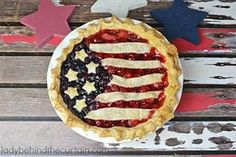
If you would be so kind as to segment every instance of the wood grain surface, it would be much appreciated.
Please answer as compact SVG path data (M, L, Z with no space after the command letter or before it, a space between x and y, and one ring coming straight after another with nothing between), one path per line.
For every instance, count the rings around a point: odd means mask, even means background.
M235 1L230 0L220 1L216 0L204 1L200 1L188 0L188 5L192 8L209 12L209 16L206 18L202 24L232 25L235 25L236 23L234 11L236 7ZM19 18L24 15L34 12L38 6L38 0L1 0L0 6L3 10L0 14L0 22L4 23L11 22L19 22ZM110 16L110 13L91 13L90 8L95 2L95 0L62 0L60 1L56 0L56 3L61 5L76 4L76 10L70 21L70 22L75 23L82 23L87 22L94 19ZM172 2L168 0L161 1L157 0L149 0L148 6L144 7L130 11L128 17L143 21L147 23L154 24L158 23L152 19L149 14L150 10L157 9L166 8L171 6Z
M191 117L203 118L206 117L215 117L219 119L221 117L232 118L236 118L236 89L232 88L222 88L218 89L206 88L188 88L184 90L182 98L180 103L175 114L176 118ZM56 120L57 116L54 110L49 101L46 88L0 88L0 119L23 119L27 120L26 117L35 118L52 117ZM205 100L201 102L198 100Z
M177 39L173 42L177 47L180 54L195 54L206 55L223 54L236 55L236 29L232 28L226 28L228 29L220 28L200 28L199 31L201 42L199 45L195 45L182 39ZM50 40L47 45L40 49L37 49L35 46L36 37L32 31L27 28L23 26L0 26L0 55L8 54L9 55L31 55L51 55L57 45L61 42L62 38L60 37L55 37ZM155 27L161 31L164 29ZM76 26L73 26L72 29L76 29Z
M176 118L157 131L155 135L145 141L134 142L129 144L113 145L104 145L84 138L78 135L62 123L51 106L48 96L46 86L46 76L48 64L52 54L57 45L61 42L62 37L53 37L43 48L39 49L35 48L35 41L36 37L32 31L19 23L20 17L36 11L38 4L38 0L0 0L0 26L0 140L0 156L10 149L14 151L4 154L11 156L17 153L21 156L36 154L42 156L50 155L54 156L58 156L57 148L61 156L101 154L102 156L122 154L126 156L166 154L177 156L184 156L176 154L183 154L190 157L211 157L208 155L198 155L201 154L235 154L236 146L236 60L236 13L235 15L236 4L236 0L185 0L189 7L199 10L207 11L209 15L199 26L199 35L202 42L198 45L194 45L181 39L178 39L172 42L177 46L180 56L184 74L184 90L182 98L175 114ZM91 20L99 18L112 16L108 13L91 13L90 8L96 0L52 0L57 5L61 5L76 4L76 10L69 22L72 30ZM149 14L150 10L170 7L174 0L148 0L148 6L130 11L128 17L143 21L148 24L161 31L163 30L162 26L156 21L151 18ZM49 150L37 152L33 150L37 149L39 150L49 146ZM221 157L235 157L235 155L218 155ZM18 153L21 148L24 153ZM64 154L60 153L64 150Z
M115 146L110 144L110 148L126 148L133 147L131 148L141 149L145 148L153 150L161 150L165 151L170 150L182 150L186 148L189 150L209 150L207 149L214 150L235 150L235 143L236 133L235 135L236 130L235 128L236 126L234 122L206 122L188 122L182 121L180 122L170 122L165 125L161 128L156 131L156 135L151 135L141 140L124 143ZM153 138L156 141L153 144ZM107 144L104 145L107 146Z
M187 57L182 57L180 60L183 68L184 84L210 84L231 85L235 85L236 81L236 73L235 69L236 65L236 58L229 58L199 57L195 58ZM0 83L15 84L20 83L46 84L46 76L48 65L50 60L50 56L0 56Z
M20 146L21 149L26 150L30 148L28 147L42 149L46 147L50 150L54 150L57 149L61 151L67 151L67 153L81 154L82 152L90 150L89 153L96 153L98 154L102 152L107 154L119 151L119 149L113 149L125 146L119 154L126 154L126 151L132 152L136 154L143 154L139 152L146 149L137 148L137 150L130 148L130 143L137 147L137 142L112 145L106 145L110 149L104 147L101 143L95 142L78 135L73 131L65 126L62 122L47 122L43 121L37 122L23 122L19 121L15 122L2 121L0 124L0 135L3 135L9 138L4 138L0 140L0 145L7 149L12 147L16 148ZM191 150L192 151L200 149L202 151L213 150L217 152L223 150L235 150L235 131L236 123L235 121L229 122L203 122L195 121L191 122L184 121L180 122L174 122L166 124L161 131L159 130L145 141L138 141L143 143L140 146L144 148L148 146L152 142L156 143L149 149L156 152L165 151ZM201 139L202 142L195 144L190 144L197 139ZM46 154L50 152L56 154L56 151L46 151ZM166 145L164 150L162 145ZM215 128L211 127L213 126L218 126Z

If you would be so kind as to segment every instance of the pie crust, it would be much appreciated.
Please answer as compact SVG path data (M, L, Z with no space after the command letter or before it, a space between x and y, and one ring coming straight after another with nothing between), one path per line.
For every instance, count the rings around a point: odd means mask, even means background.
M97 134L101 137L113 137L117 141L137 139L142 138L146 135L150 133L163 126L163 124L169 120L174 117L174 111L177 105L177 93L180 87L178 80L181 73L180 67L178 63L178 55L176 47L168 42L164 36L159 32L141 22L141 23L136 24L131 20L127 18L123 20L113 17L109 19L99 19L96 23L90 24L84 29L79 29L79 37L70 41L68 47L64 48L61 56L56 59L56 64L55 68L51 70L51 76L52 82L48 88L49 96L52 104L54 108L60 116L64 122L71 128L77 127L82 129L85 131L92 131ZM151 119L149 119L145 122L138 125L134 127L123 127L117 126L109 128L104 128L90 125L86 123L72 113L67 107L60 93L60 75L62 64L66 59L67 55L71 52L75 44L79 43L85 38L100 31L102 29L124 29L128 31L134 32L142 38L148 40L150 46L154 47L159 50L166 60L164 66L167 70L168 77L168 81L169 85L164 89L164 93L166 96L165 100L163 104L160 108L156 109ZM133 112L129 112L130 116L132 117Z

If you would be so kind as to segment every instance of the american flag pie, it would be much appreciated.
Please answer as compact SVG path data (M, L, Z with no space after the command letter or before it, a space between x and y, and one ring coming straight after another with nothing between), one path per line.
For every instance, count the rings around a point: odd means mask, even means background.
M60 104L64 104L60 112L65 112L64 121L70 125L74 125L78 127L93 131L97 133L101 136L115 137L116 140L141 137L150 132L155 130L158 126L173 117L173 112L176 101L175 95L179 87L177 82L179 70L175 60L177 56L174 47L170 44L159 34L160 40L167 50L171 52L174 59L168 59L171 57L166 54L161 52L160 46L153 45L150 41L156 38L157 34L151 35L155 38L146 38L142 35L142 31L148 33L145 27L138 32L135 28L140 28L131 22L129 25L116 19L116 25L113 27L107 23L108 26L101 29L94 26L90 27L90 32L86 34L86 30L81 30L81 38L72 42L71 46L65 49L65 54L58 59L61 63L60 69L58 68L52 72L59 79L57 89L57 94L61 97L61 101L53 102L55 108L60 108ZM172 73L167 69L171 66L175 68ZM172 75L176 78L170 79ZM51 98L52 102L56 98Z

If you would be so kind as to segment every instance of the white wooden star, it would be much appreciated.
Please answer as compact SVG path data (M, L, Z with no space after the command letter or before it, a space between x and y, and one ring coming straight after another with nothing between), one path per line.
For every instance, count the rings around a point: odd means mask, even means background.
M146 6L147 4L147 0L97 0L93 5L91 8L91 12L100 13L108 12L112 14L113 15L120 17L127 17L129 10L131 10Z

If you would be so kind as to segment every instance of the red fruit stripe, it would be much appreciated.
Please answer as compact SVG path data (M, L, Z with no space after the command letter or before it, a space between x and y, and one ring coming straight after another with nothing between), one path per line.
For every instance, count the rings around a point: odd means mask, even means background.
M166 81L164 82L158 82L153 84L137 87L130 88L126 87L122 87L117 85L111 85L106 87L105 92L106 93L111 92L115 92L119 91L124 92L134 92L139 93L151 91L162 90L166 87L168 86L168 82Z
M128 78L139 77L145 75L156 73L160 73L162 74L166 73L167 69L163 67L152 69L138 69L138 68L136 69L124 68L109 66L107 66L106 69L108 72L109 73L113 75L117 75L122 77L124 78Z
M114 126L124 126L128 128L130 127L134 127L141 123L145 122L153 116L154 112L155 111L150 111L148 117L140 120L110 120L112 121L108 120L94 120L85 118L84 121L89 124L95 126L106 128L110 128Z
M134 60L161 60L159 61L164 62L164 57L155 53L154 54L152 53L138 54L130 52L131 53L120 53L116 54L100 53L96 53L96 55L102 59L109 58L117 58L121 59Z
M133 33L123 29L105 29L98 32L93 35L89 36L86 40L87 45L88 44L93 43L109 43L126 42L147 42L147 40L145 39L140 38L140 37Z
M114 107L123 108L134 108L151 109L157 109L161 107L163 103L165 98L164 93L161 93L158 98L151 98L140 100L126 101L120 100L115 102L109 103L103 103L97 102L97 109L104 108Z

